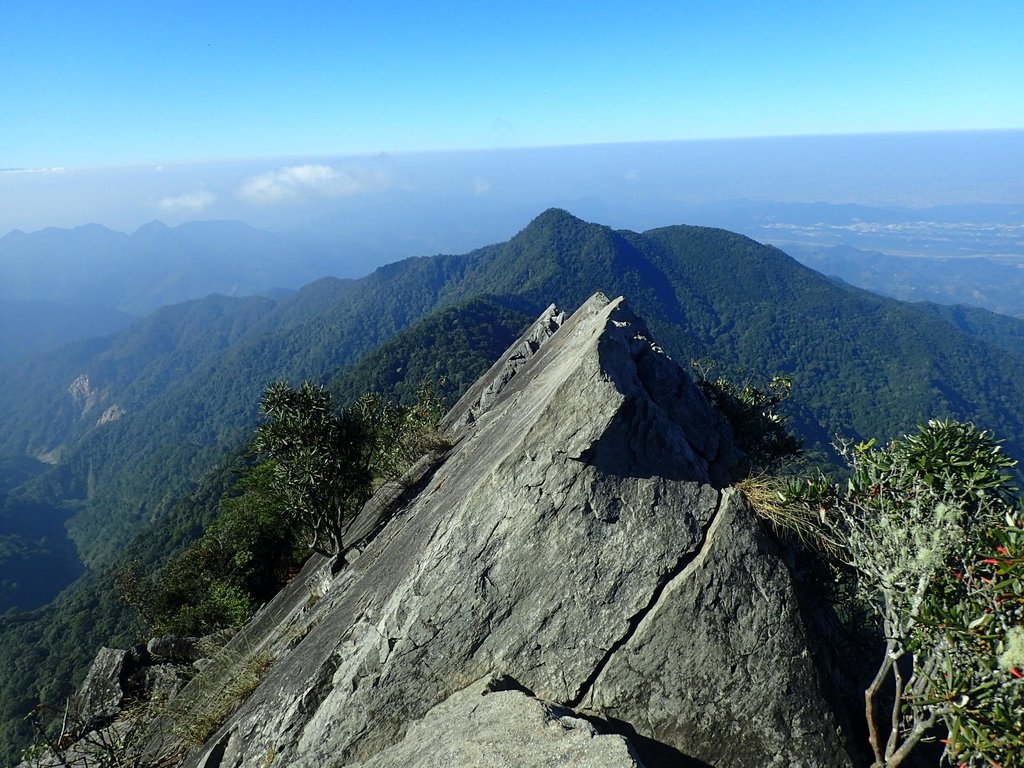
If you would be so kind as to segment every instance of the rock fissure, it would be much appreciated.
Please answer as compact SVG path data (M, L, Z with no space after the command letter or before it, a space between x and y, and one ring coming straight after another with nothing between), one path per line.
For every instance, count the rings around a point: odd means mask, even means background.
M319 669L313 683L301 697L296 712L297 720L296 725L305 722L309 717L324 701L334 686L334 676L341 663L341 654L332 654Z
M618 651L628 643L648 615L656 609L659 601L666 588L693 562L702 554L707 544L709 532L721 512L723 495L719 490L714 511L702 528L698 545L693 551L685 553L676 562L661 578L656 585L646 606L629 618L626 632L612 644L581 686L576 695L564 705L578 709L584 702L605 669Z

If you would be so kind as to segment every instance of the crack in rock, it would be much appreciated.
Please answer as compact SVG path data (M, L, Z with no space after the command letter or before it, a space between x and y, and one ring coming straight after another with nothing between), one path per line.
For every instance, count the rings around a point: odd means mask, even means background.
M703 553L708 542L709 532L722 511L723 495L719 490L714 512L702 529L699 544L695 549L682 555L671 569L664 574L655 587L646 606L630 617L625 633L608 648L605 654L581 686L576 696L566 702L566 707L579 708L589 695L597 681L617 652L628 643L638 630L646 617L654 611L666 589L676 578L683 574L687 567Z

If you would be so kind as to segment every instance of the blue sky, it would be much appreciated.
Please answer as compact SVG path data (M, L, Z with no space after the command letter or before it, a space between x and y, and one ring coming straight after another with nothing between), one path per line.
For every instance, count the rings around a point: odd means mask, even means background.
M193 2L4 0L0 33L0 168L92 167L264 157L542 146L677 139L1024 127L1024 3L1019 0L900 2L590 2L586 3L378 2Z

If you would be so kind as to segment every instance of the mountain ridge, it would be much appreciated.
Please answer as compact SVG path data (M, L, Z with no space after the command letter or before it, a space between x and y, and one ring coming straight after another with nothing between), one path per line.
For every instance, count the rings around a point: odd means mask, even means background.
M351 274L366 254L359 246L321 243L295 235L274 233L234 220L191 221L172 227L155 220L127 234L95 224L70 229L50 228L31 233L13 231L0 238L0 298L11 300L33 300L76 305L94 305L142 316L160 307L216 293L239 296L259 295L279 289L292 289L327 273Z
M1017 381L1024 381L1024 358L963 333L928 312L858 290L840 287L774 248L725 230L679 225L637 234L586 223L563 210L549 209L509 241L463 254L411 258L384 267L359 280L321 279L265 309L226 343L195 357L164 389L155 393L144 412L127 415L107 429L122 436L82 448L108 456L118 442L137 445L123 470L136 476L130 486L170 480L163 472L146 479L140 465L156 458L152 450L140 445L146 423L161 423L167 433L167 455L174 456L189 446L226 445L253 423L259 393L273 378L326 380L420 318L484 294L514 310L535 316L553 299L569 309L580 305L595 289L631 297L667 350L681 361L710 357L756 376L787 375L793 378L795 414L806 434L823 446L837 433L856 438L891 435L936 415L975 419L1006 437L1012 453L1024 453L1024 420ZM204 337L217 338L217 322L211 319L202 330ZM110 513L118 505L85 501ZM72 474L86 472L88 462L81 460ZM59 484L65 494L79 481ZM160 513L158 506L142 516Z
M104 307L73 305L35 300L13 300L0 298L0 326L6 333L0 338L0 367L60 348L65 345L84 338L106 336L126 328L137 320L136 316Z
M87 584L114 586L113 568L123 548L140 531L158 531L181 545L215 514L217 494L230 484L209 481L209 469L242 443L258 418L257 403L264 387L273 379L330 381L391 339L400 340L344 386L353 394L364 380L395 386L387 366L406 368L429 334L438 350L446 328L465 327L505 312L504 332L554 301L571 310L598 290L628 297L666 351L678 361L717 356L723 372L762 378L781 372L794 380L791 414L807 439L824 446L838 432L855 438L892 436L931 416L971 417L1010 440L1006 450L1016 454L1022 444L1024 361L920 308L835 284L777 250L726 230L683 225L636 233L588 223L562 210L545 211L511 240L464 253L411 258L381 268L363 279L322 278L281 300L216 297L169 308L139 327L153 331L152 344L136 329L107 340L82 342L38 359L8 379L7 396L0 392L0 457L20 454L29 443L24 428L8 429L21 412L45 412L48 396L70 407L66 389L78 376L87 375L93 392L109 392L106 407L143 392L119 419L76 432L56 424L43 447L67 443L60 465L12 490L21 503L41 499L60 507L90 568ZM43 609L5 629L62 649L70 667L80 670L82 645L107 632L127 632L128 620L112 606L117 600L87 585L59 599L60 613ZM28 657L5 657L7 712L39 691ZM160 322L182 316L181 339L194 338L190 355L160 341ZM133 545L130 549L158 559L160 547ZM469 335L466 349L487 350L485 340ZM409 370L434 372L426 362L418 361ZM57 687L59 677L55 670L44 685ZM486 295L486 304L466 305Z
M381 533L349 549L336 566L313 557L301 576L231 641L231 647L277 659L251 697L184 762L189 766L259 766L271 752L287 765L436 765L437 757L414 724L427 714L433 732L460 735L438 754L486 755L491 764L541 765L553 758L533 744L576 728L570 720L585 715L610 744L628 745L604 765L649 765L784 766L851 766L816 669L789 573L734 490L719 486L736 457L727 429L685 372L656 345L624 300L595 296L545 334L522 336L505 356L526 355L511 378L492 368L471 391L472 399L488 380L491 397L413 493L383 514ZM483 718L481 694L505 703L501 691L512 691L562 712L560 728L535 719L493 736ZM771 658L773 664L736 663L737 655ZM494 720L507 726L511 713L500 704ZM468 698L469 716L448 705ZM197 700L202 688L192 685L183 698ZM480 728L487 729L487 748L480 753Z

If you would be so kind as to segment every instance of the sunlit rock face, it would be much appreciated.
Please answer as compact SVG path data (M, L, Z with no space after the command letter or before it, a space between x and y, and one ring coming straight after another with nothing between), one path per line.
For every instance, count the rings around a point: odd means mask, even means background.
M569 318L552 307L449 414L456 444L439 465L418 472L416 483L373 507L381 523L360 528L379 532L345 554L346 565L333 574L329 563L316 560L232 642L239 648L269 652L277 659L253 695L191 761L198 766L493 765L849 766L819 685L788 572L728 479L738 459L727 428L680 366L662 352L622 299L610 301L598 293Z

